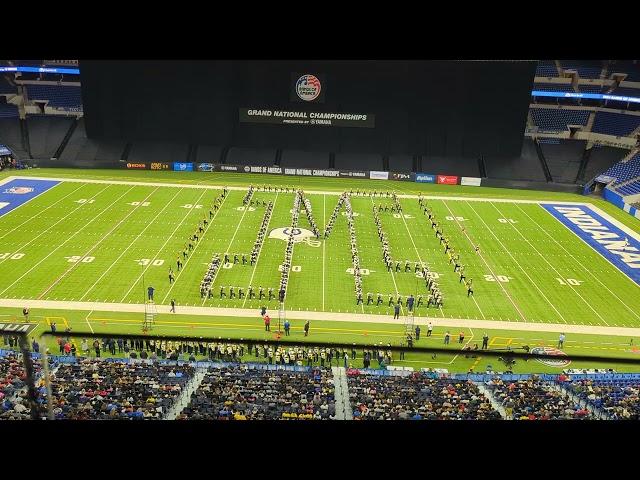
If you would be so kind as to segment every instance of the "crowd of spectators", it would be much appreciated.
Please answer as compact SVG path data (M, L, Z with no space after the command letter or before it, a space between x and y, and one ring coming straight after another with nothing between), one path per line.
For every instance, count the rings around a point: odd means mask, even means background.
M409 376L383 376L362 374L357 371L348 371L348 385L354 420L489 420L500 419L500 414L492 408L490 401L481 393L476 385L470 381L431 377L420 373L414 373Z
M330 370L317 368L304 371L250 369L246 366L238 365L219 368L210 368L197 390L192 394L190 402L177 419L212 420L272 420L333 419L335 415L334 386Z
M595 407L601 409L612 419L635 420L640 419L640 382L636 380L605 381L597 380L585 379L573 382L568 386L576 395L585 400Z
M593 418L593 414L586 409L578 405L554 384L544 382L534 375L527 380L505 381L498 376L485 383L495 398L504 408L508 418L512 418L516 420L560 420Z
M31 411L27 400L26 385L26 373L21 355L14 353L8 353L0 358L0 420L4 420L8 419L15 420L26 419L30 418ZM34 360L33 364L35 373L38 374L40 370L40 363Z
M187 364L180 366L155 363L138 362L130 363L86 359L74 364L62 364L52 375L51 387L53 412L56 419L161 419L173 404L195 372L193 367ZM44 381L40 380L38 386L39 398L44 414L47 400Z
M0 171L6 169L20 169L24 168L22 164L17 160L11 156L0 156Z

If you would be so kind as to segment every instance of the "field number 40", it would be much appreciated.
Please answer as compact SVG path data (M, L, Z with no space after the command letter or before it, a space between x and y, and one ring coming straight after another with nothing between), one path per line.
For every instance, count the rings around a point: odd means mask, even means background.
M581 281L571 278L564 279L560 278L556 278L557 281L562 285L570 285L579 286L584 281Z

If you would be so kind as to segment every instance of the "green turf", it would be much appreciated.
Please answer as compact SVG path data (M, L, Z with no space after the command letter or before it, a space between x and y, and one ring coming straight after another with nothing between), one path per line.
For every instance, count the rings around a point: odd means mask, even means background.
M276 301L218 298L219 286L278 288L286 241L266 237L256 266L236 264L220 270L213 283L214 298L202 300L198 286L214 253L250 253L264 214L264 207L242 208L243 190L232 190L171 285L168 280L168 267L173 266L188 239L220 190L174 187L64 182L0 218L0 297L67 301L143 303L145 284L156 287L156 302L166 304L173 298L180 305L258 309L264 303L273 311L278 307ZM638 286L536 204L433 199L428 201L474 283L475 296L468 298L416 199L401 199L405 217L386 212L379 213L395 260L425 261L437 275L446 302L442 309L418 307L415 314L437 318L637 327L640 323L640 298ZM412 272L386 272L373 218L372 203L390 205L392 200L353 196L354 223L363 270L363 291L384 294L384 305L356 306L348 234L346 216L339 215L330 238L317 242L295 243L286 303L287 310L392 315L386 294L425 294L424 286ZM450 196L591 202L628 226L640 231L639 221L604 201L571 194L395 182L206 173L87 171L54 169L19 172L26 175L246 186L251 182L295 186L306 190L335 191L363 188L392 188L399 192ZM253 199L275 202L268 231L290 225L294 194L257 191ZM336 194L307 194L318 226L323 229L338 199ZM109 332L139 332L141 317L133 321L108 324ZM174 316L175 325L165 327L169 333L192 333L188 316ZM62 311L59 316L74 319L74 329L89 329L80 312ZM402 325L371 324L370 329L396 332ZM229 317L230 327L214 326L213 332L233 331L240 319ZM307 217L301 213L298 227L309 229ZM554 342L557 334L534 334ZM327 329L326 340L342 338ZM382 333L379 338L393 338L392 333Z

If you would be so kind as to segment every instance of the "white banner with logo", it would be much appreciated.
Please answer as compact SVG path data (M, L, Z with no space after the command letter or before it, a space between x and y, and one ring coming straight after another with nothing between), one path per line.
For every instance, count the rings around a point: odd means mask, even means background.
M389 172L381 171L370 171L370 175L369 178L371 179L384 180L388 180L389 178Z
M480 186L481 184L481 178L475 177L461 177L461 185L470 186Z

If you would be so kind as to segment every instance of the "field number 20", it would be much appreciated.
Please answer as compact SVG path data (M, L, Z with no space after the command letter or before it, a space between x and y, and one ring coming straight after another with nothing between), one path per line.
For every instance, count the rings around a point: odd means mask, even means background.
M568 285L579 286L579 285L584 282L571 278L564 279L556 277L556 280L562 285Z
M485 280L488 281L492 282L497 281L503 283L507 283L510 281L510 277L508 277L504 275L484 275Z
M23 258L25 254L23 253L16 253L12 254L11 252L7 253L4 253L0 254L0 258L1 260L10 259L14 260L15 259L19 259Z

